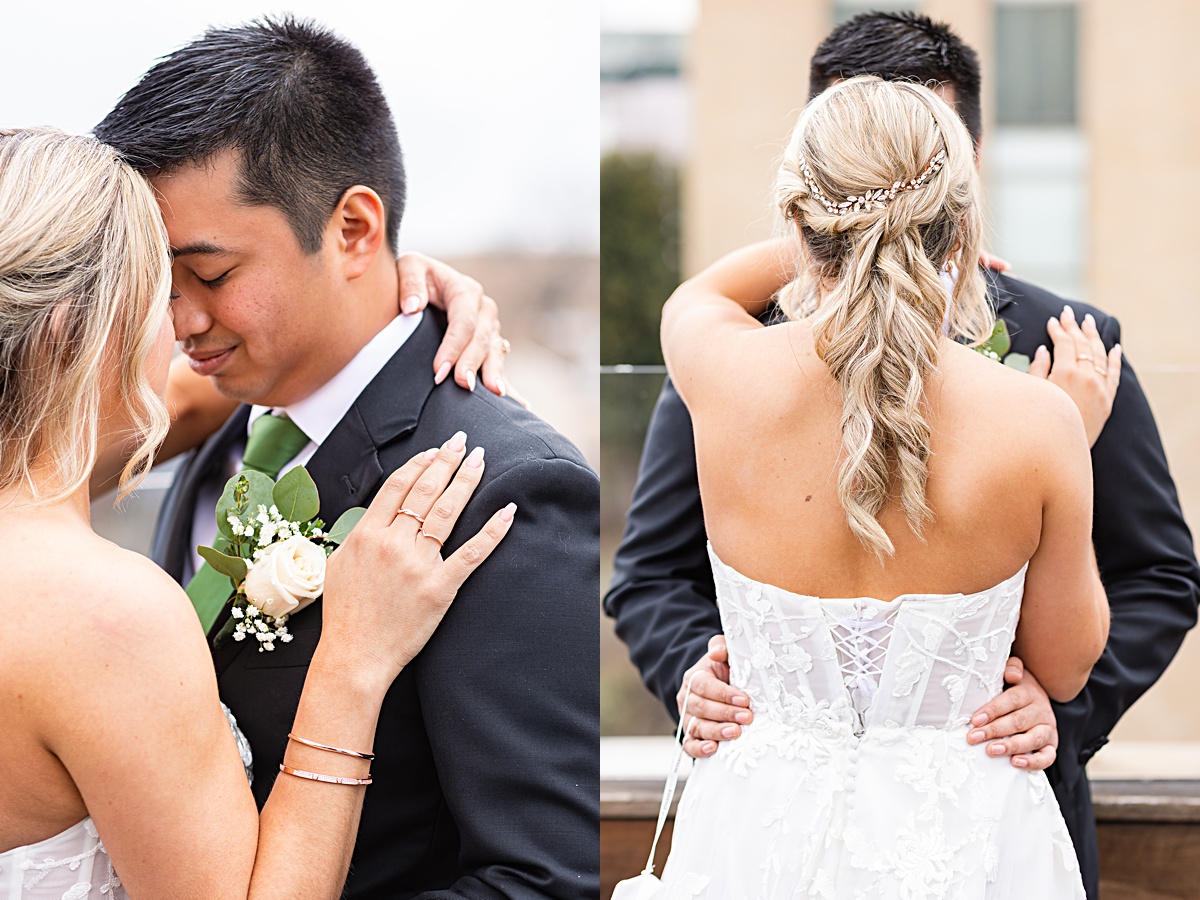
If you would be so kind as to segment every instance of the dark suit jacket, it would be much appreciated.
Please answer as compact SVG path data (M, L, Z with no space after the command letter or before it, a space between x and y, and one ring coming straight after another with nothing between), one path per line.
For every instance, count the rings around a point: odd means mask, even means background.
M424 449L441 445L459 428L486 451L486 475L444 547L448 556L510 500L519 505L513 528L491 557L467 580L431 641L396 680L383 703L375 742L374 783L367 791L347 888L349 898L584 898L598 894L598 478L572 444L522 407L482 389L469 393L449 381L434 387L431 364L445 321L428 311L419 327L360 396L307 466L320 491L322 519L331 524L348 507L367 504L387 474ZM294 640L266 654L230 641L214 653L222 699L233 710L255 753L254 797L262 807L278 772L307 669L322 628L319 601L288 620ZM155 560L178 579L191 546L192 509L197 488L246 436L246 407L182 466L161 517L154 547Z
M1098 896L1098 855L1090 792L1083 768L1127 708L1159 678L1197 618L1200 577L1191 536L1183 517L1152 414L1133 370L1126 359L1112 414L1092 453L1095 498L1093 535L1098 563L1112 609L1109 641L1083 692L1069 704L1054 704L1060 733L1059 757L1048 772L1080 858L1090 899ZM657 695L677 720L676 696L685 670L702 657L710 637L722 630L707 553L691 419L669 379L664 385L647 433L639 476L605 607L649 688ZM1063 299L1014 278L988 271L989 291L998 313L1007 323L1015 351L1032 357L1039 343L1052 349L1045 324L1062 311ZM1120 340L1119 322L1091 307L1074 303L1077 319L1092 312L1107 348Z

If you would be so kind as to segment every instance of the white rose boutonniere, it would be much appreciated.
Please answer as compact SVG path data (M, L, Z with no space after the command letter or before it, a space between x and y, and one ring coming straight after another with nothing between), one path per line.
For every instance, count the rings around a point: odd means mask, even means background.
M359 506L345 512L328 532L318 517L319 499L316 485L303 467L294 467L277 482L256 471L247 471L230 479L217 505L218 540L215 547L199 547L199 553L211 567L230 579L231 616L213 641L216 647L229 638L239 642L253 637L260 652L275 650L276 641L287 643L293 639L286 626L287 618L315 601L323 594L327 558L356 525L365 510Z
M324 550L302 535L296 535L281 542L273 544L249 567L243 587L248 601L266 615L276 617L293 614L311 603L323 593L327 555Z

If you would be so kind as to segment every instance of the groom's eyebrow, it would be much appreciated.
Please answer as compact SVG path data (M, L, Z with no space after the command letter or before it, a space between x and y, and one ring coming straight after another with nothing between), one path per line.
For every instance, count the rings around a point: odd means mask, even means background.
M171 247L170 252L173 259L191 255L220 255L230 253L227 249L206 241L199 241L179 248Z

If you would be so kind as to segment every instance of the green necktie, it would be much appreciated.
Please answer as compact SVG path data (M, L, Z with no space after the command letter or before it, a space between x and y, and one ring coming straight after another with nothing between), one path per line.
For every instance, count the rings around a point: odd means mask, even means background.
M290 419L270 413L261 416L253 423L243 456L242 471L252 469L276 480L283 465L296 456L309 442L308 436ZM232 592L232 585L229 577L216 572L205 562L186 586L186 591L206 633L210 630ZM229 545L219 531L213 545L218 551L225 551Z

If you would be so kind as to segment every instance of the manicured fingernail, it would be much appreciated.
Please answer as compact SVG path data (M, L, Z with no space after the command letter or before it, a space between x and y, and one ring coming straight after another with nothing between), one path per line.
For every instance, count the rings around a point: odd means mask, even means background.
M989 718L986 712L980 712L971 718L972 725L981 726L987 723Z
M736 737L737 733L737 727L733 725L724 726L721 731L722 737L729 739Z
M435 375L435 384L441 384L446 378L451 370L452 366L450 362L444 362Z
M478 446L471 451L465 461L466 467L478 468L482 465L485 452L483 446Z
M748 724L750 719L750 714L747 712L737 712L734 717L735 721L741 724Z
M705 756L715 753L717 746L715 742L706 742L701 746L701 751Z
M734 695L730 700L731 704L737 706L748 707L749 703L748 698L742 695Z
M421 307L421 298L416 295L410 295L402 301L402 311L406 314L411 314L417 312Z
M1073 310L1070 305L1065 305L1063 309L1063 315L1074 322L1075 317Z
M465 449L466 435L464 431L457 431L452 437L445 447L454 452L459 452Z
M974 730L968 736L968 743L978 743L985 739L986 735L984 731L980 730Z
M1027 760L1022 757L1015 757L1012 762L1014 766L1022 768L1026 768L1029 764Z
M518 506L514 503L510 503L502 509L500 514L502 521L508 522L512 521Z
M1091 313L1085 315L1084 319L1084 323L1089 325L1095 328L1095 320Z
M507 397L507 391L506 386L503 380L499 380L497 385L499 396L503 397Z
M434 447L424 452L424 456L426 459L431 461L436 458L439 452L439 448Z
M1061 323L1059 321L1057 317L1051 317L1048 321L1047 326L1049 331L1056 327L1061 327Z
M1042 357L1048 354L1048 348L1044 345L1039 345L1035 353L1035 357Z
M1006 752L1006 747L1002 744L990 744L987 749L987 753L992 756L1003 756Z
M466 376L468 390L473 392L476 385L476 376L473 371L469 371Z

